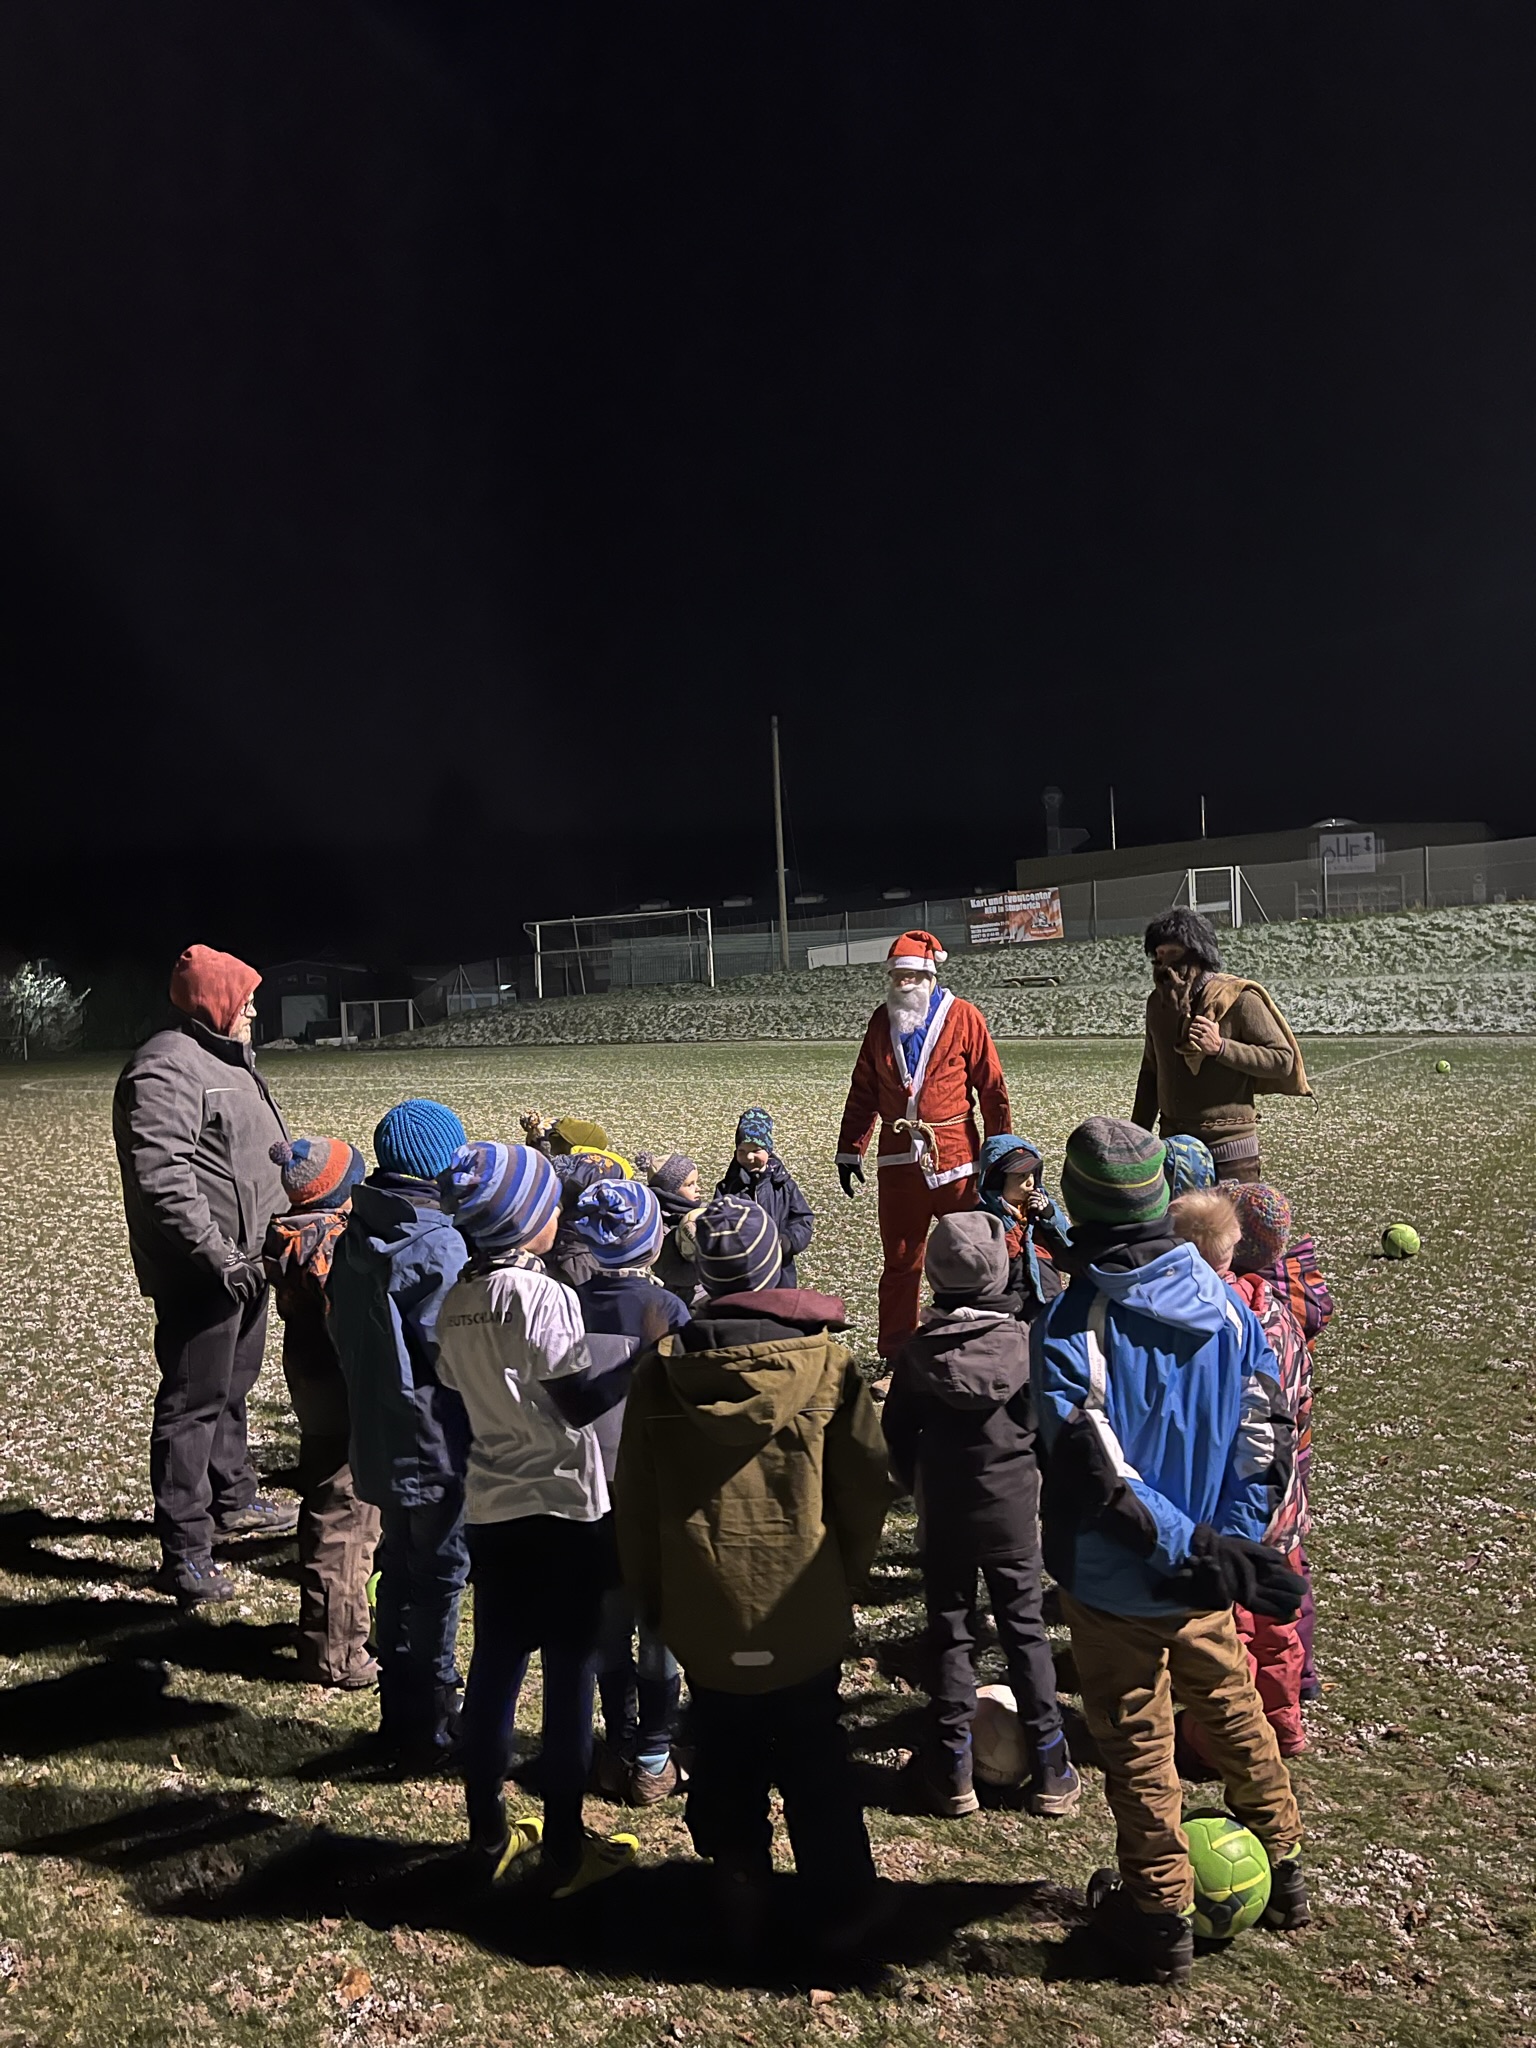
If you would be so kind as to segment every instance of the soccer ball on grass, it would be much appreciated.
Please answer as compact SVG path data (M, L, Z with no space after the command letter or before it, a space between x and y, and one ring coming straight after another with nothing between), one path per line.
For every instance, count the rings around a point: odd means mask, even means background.
M1183 1822L1195 1884L1194 1933L1206 1939L1226 1940L1256 1923L1268 1904L1271 1888L1271 1869L1267 1853L1257 1837L1228 1813L1210 1812L1188 1816Z
M1029 1775L1029 1753L1018 1714L1015 1695L1007 1685L999 1684L978 1687L976 1708L972 1724L972 1763L975 1777L988 1785L1005 1788L1019 1788Z
M1410 1224L1398 1223L1388 1227L1382 1234L1382 1248L1386 1257L1397 1260L1408 1259L1417 1255L1421 1248L1421 1241L1418 1233Z

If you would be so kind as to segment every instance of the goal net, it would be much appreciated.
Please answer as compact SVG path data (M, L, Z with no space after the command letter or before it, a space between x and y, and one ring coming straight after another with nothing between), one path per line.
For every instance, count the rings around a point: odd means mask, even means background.
M709 908L669 908L608 916L587 916L535 921L524 926L534 945L535 989L540 998L599 993L678 983L715 984L712 917Z

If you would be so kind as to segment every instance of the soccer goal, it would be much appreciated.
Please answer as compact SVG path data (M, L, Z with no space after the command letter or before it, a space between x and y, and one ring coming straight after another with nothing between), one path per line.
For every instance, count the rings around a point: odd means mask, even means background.
M416 1029L422 1023L414 1002L409 998L373 1000L344 1000L340 1006L341 1037L344 1045L370 1041Z
M523 927L533 942L535 992L539 999L689 982L716 985L712 917L708 907L666 908L607 916L578 916L530 922Z
M1184 905L1204 915L1240 928L1245 920L1245 905L1251 922L1253 912L1264 922L1269 922L1267 914L1239 865L1187 869L1173 907Z

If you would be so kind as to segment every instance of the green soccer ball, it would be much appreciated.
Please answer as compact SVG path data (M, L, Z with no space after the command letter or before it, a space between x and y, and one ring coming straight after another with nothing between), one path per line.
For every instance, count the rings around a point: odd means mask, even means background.
M1450 1073L1451 1069L1451 1063L1446 1059L1442 1058L1437 1061L1435 1065L1435 1072L1442 1075Z
M1408 1259L1417 1255L1421 1248L1421 1240L1416 1230L1410 1225L1399 1223L1388 1227L1382 1234L1383 1253L1390 1259Z
M1271 1888L1271 1869L1266 1850L1255 1835L1227 1813L1205 1813L1188 1816L1183 1824L1188 1841L1195 1888L1194 1932L1205 1939L1226 1940L1256 1923L1268 1904Z

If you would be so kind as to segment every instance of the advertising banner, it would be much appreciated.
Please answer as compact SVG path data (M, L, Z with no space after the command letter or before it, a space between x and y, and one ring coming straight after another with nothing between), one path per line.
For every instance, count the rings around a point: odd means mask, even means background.
M1064 938L1064 929L1059 887L1022 891L1007 891L985 896L973 896L969 901L969 932L971 945L1029 942Z

